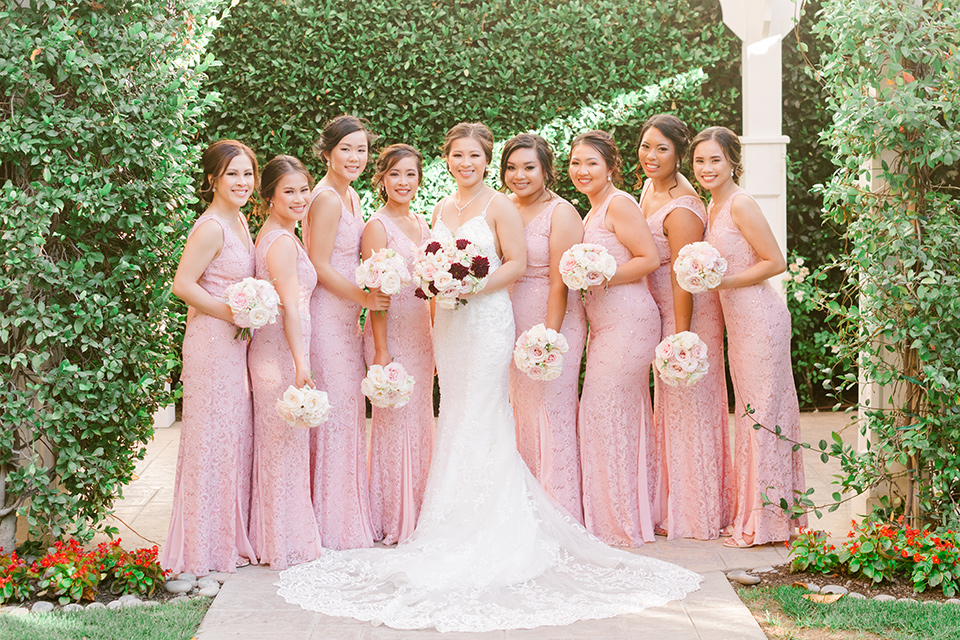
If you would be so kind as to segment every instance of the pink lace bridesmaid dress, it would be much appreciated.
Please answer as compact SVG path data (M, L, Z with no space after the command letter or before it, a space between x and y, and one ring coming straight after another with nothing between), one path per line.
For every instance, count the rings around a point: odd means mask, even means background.
M321 285L314 290L310 306L313 328L310 346L310 357L316 388L327 391L332 408L329 420L313 431L311 438L311 483L314 509L324 545L333 549L363 548L372 546L374 537L371 523L368 482L365 401L359 386L365 375L362 338L359 325L360 306L333 293ZM336 232L334 249L331 258L331 266L351 283L355 283L355 270L360 262L360 240L364 224L356 191L350 190L354 214L341 202L341 215ZM324 191L336 191L331 187L317 184L311 196L311 201ZM302 234L309 244L310 233L306 223Z
M730 522L733 504L733 473L730 452L727 395L723 351L723 318L717 291L694 295L690 330L699 335L708 348L709 373L692 387L671 386L664 383L655 375L654 421L657 441L661 449L661 463L657 485L656 507L658 526L666 531L668 539L679 538L716 539ZM693 211L706 225L706 214L700 200L693 196L682 196L667 203L646 219L657 246L661 266L647 277L648 285L660 312L662 338L677 333L675 317L671 250L663 228L667 216L679 207Z
M637 546L654 540L653 497L658 452L653 443L653 421L649 391L650 370L656 346L660 340L660 321L659 312L645 281L641 280L614 286L597 288L586 293L585 304L589 327L586 369L581 399L579 421L585 527L609 545ZM634 198L617 190L585 222L584 242L603 245L619 265L631 260L632 254L605 225L605 215L613 197Z
M793 522L775 505L784 497L791 504L797 490L804 491L805 483L801 451L793 451L791 443L780 439L772 432L753 429L754 421L772 429L779 425L784 436L798 442L800 438L798 401L792 371L790 351L791 320L785 301L767 280L755 285L719 291L728 342L728 358L735 395L735 471L736 503L733 521L733 537L737 539L752 535L754 544L789 540L791 527L805 524L806 518ZM728 262L727 276L739 273L756 263L760 259L732 220L731 206L735 197L752 197L741 191L730 196L719 211L715 213L704 238L718 250ZM764 507L761 492L775 504ZM752 416L744 416L747 404L755 410Z
M296 374L293 359L284 331L283 315L275 322L255 331L251 341L249 354L250 372L254 393L254 456L250 527L250 536L260 561L275 570L315 559L322 553L321 541L311 501L309 466L309 430L287 424L277 413L275 404L289 386L295 383ZM305 354L308 348L311 325L309 302L317 281L316 273L305 250L291 233L277 229L262 236L256 248L256 278L272 281L265 256L273 242L285 235L292 237L297 244L297 268L300 318Z
M510 381L510 400L516 421L517 443L519 451L530 470L554 501L578 522L583 523L580 458L577 430L579 372L586 335L586 317L578 292L570 290L561 331L571 348L564 356L563 371L557 379L548 382L536 381L518 370L511 360ZM517 336L534 325L546 322L549 289L550 237L552 215L557 206L566 200L555 198L525 228L527 251L527 270L510 288Z
M397 408L372 407L372 419L370 479L370 501L374 539L389 545L404 541L412 534L416 526L430 464L435 431L433 396L434 363L429 302L414 296L414 284L391 296L390 308L387 314L387 336L388 348L393 361L400 363L416 379L412 397L405 406ZM378 221L383 225L388 240L387 245L405 259L410 273L418 247L430 237L430 231L425 221L418 216L420 224L420 236L416 241L408 237L386 215L373 216L368 224ZM374 342L370 320L365 325L364 344L368 362L373 362Z
M247 341L234 339L237 326L191 308L183 341L183 364L181 376L183 387L183 406L172 516L160 565L176 573L187 571L202 577L212 571L233 572L243 557L254 561L256 556L247 536L253 434L252 398L247 371ZM190 233L209 220L220 226L223 236L223 246L219 255L212 260L198 281L201 287L217 299L225 299L225 289L230 285L254 274L253 244L248 231L240 238L214 214L203 214L195 223Z

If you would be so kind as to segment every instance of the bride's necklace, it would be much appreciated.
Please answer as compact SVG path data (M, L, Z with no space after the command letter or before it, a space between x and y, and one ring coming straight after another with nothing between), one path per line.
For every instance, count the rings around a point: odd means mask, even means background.
M457 210L457 215L458 219L461 217L462 213L483 191L482 188L478 193L473 196L467 203L462 206L458 205L456 200L453 201L454 206Z

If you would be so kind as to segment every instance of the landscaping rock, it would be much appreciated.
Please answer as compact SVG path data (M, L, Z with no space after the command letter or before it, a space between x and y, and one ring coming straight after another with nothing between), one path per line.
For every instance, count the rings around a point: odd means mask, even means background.
M960 599L954 598L950 598L946 600L945 599L945 604L949 604L960 605Z
M207 598L211 598L215 597L218 593L220 589L219 585L215 586L210 586L200 589L198 593L199 596Z
M189 582L194 585L195 585L197 581L197 577L194 573L184 572L177 575L177 580L182 581Z
M941 604L941 602L936 600L926 600L921 602L923 603L921 604L930 605L937 605Z
M29 615L30 611L24 607L8 607L2 612L6 615L11 615L20 616Z
M192 589L193 585L191 582L182 580L173 580L165 583L164 588L167 592L175 594L182 594L186 593Z
M918 600L911 598L903 597L905 598L900 598L896 601L901 602L907 602L917 604Z
M55 609L55 605L53 603L46 601L38 601L31 606L31 612L36 613L44 613L53 611Z
M125 605L133 601L139 602L140 600L138 596L134 594L126 594L117 599L120 603Z
M123 608L125 605L118 600L115 600L110 602L106 605L107 609L112 610L118 610Z
M820 589L820 592L826 594L837 594L844 595L848 593L848 589L844 587L837 585L826 585Z
M887 602L896 601L896 597L885 594L880 594L873 597L872 600L882 602Z
M142 601L138 601L138 605L136 606L147 607L151 607L156 606L160 604L160 602L153 600L146 600Z
M73 612L84 610L83 606L77 603L72 603L65 605L62 609L63 611L68 613Z
M792 586L804 589L812 593L819 593L821 588L817 585L812 583L798 582L794 582Z
M762 581L761 578L750 575L744 571L733 571L727 574L727 578L730 580L746 586L750 586L758 584Z
M233 574L218 572L212 572L205 577L216 581L221 584L225 583Z
M107 606L100 602L92 602L85 606L85 609L88 610L105 609Z
M751 573L770 573L775 571L774 567L770 566L763 566L756 568L752 569Z
M215 587L219 588L220 582L216 580L209 577L205 577L198 580L196 586L200 589L211 587Z
M174 598L169 601L171 603L179 603L186 602L190 601L190 598L184 594L182 594Z
M857 592L849 592L847 595L848 598L861 600L865 600L866 596Z

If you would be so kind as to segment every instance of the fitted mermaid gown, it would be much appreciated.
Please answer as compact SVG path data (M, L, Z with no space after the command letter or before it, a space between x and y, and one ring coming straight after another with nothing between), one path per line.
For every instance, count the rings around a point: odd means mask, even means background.
M604 618L662 605L697 589L701 576L671 564L608 547L565 514L560 514L528 469L516 449L515 426L509 402L509 369L515 336L513 315L507 290L473 296L466 304L452 310L436 309L434 348L442 395L436 442L418 526L411 538L394 548L330 551L316 561L290 568L279 575L279 594L289 602L332 616L347 616L400 629L435 628L439 631L483 631L569 624L577 620ZM490 258L492 272L499 266L492 230L483 215L467 220L454 234L439 220L433 233L437 239L467 238Z

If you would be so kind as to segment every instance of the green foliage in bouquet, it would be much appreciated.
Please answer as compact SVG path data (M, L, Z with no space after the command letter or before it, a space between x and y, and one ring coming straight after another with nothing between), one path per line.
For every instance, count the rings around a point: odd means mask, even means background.
M216 2L210 0L118 1L108 3L35 0L4 3L0 11L0 214L0 448L0 546L6 554L12 550L16 514L24 516L33 535L90 537L128 481L152 429L152 415L159 405L173 401L164 387L177 360L170 337L179 320L170 307L169 285L193 196L191 172L198 156L201 117L217 96L200 94L200 82L211 61L203 55Z

